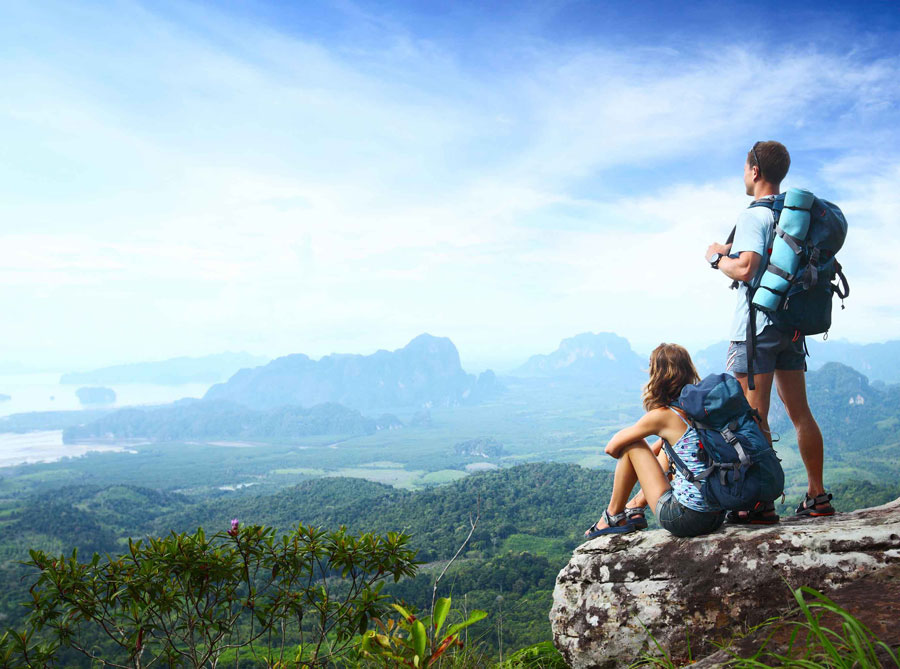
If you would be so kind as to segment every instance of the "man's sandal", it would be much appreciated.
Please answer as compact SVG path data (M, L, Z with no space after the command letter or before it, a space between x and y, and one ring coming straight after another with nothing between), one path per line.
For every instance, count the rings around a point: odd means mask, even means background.
M626 522L632 525L637 530L647 529L648 525L646 518L646 506L627 508L625 508L624 512L626 516Z
M733 510L728 512L726 516L726 522L733 524L772 525L778 523L780 519L775 510L774 502L757 502L752 509L745 511L739 511Z
M589 529L585 536L587 540L593 539L600 536L610 534L620 534L629 533L635 531L635 526L627 522L622 525L618 525L627 517L624 511L618 514L610 515L607 509L604 512L604 519L609 527L601 528L597 528L597 523L594 523Z
M835 510L830 502L833 498L832 493L824 493L811 498L807 492L804 499L796 509L795 515L803 517L823 517L835 515Z

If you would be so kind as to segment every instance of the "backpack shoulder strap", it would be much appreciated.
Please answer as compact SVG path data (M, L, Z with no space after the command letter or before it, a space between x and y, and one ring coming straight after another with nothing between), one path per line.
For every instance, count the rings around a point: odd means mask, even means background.
M680 410L673 406L667 407L680 418L684 424L688 427L693 427L692 423L687 420L682 414Z
M662 439L663 448L669 460L671 465L675 470L679 474L690 483L700 490L704 479L708 476L708 472L704 472L705 475L699 477L692 472L674 450L667 440Z
M763 207L770 209L773 213L773 214L776 225L780 217L780 214L784 206L784 194L780 194L772 198L769 197L751 202L748 208Z
M748 284L747 294L749 315L745 342L748 365L748 386L749 390L755 390L754 376L752 362L756 346L756 309L752 302L756 290ZM780 234L779 219L784 206L785 194L781 193L773 197L768 197L751 202L748 208L765 207L772 211L774 220L775 231ZM768 256L762 259L768 265Z

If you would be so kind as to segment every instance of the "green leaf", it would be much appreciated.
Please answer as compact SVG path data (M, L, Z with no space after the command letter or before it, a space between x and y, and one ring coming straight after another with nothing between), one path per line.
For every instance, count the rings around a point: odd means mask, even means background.
M405 608L398 604L392 604L392 607L400 613L406 621L412 623L416 618L410 614Z
M413 624L412 629L412 633L415 653L420 658L424 658L427 639L427 635L425 627L420 621L416 620Z
M480 610L474 610L466 621L451 626L447 631L447 637L487 617L487 612Z
M450 609L451 601L449 597L445 598L441 597L435 604L433 617L435 633L435 637L439 633L446 619L448 613Z

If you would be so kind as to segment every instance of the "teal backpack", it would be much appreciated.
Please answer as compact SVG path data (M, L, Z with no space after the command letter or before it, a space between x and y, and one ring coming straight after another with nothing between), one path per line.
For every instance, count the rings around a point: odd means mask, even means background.
M843 301L849 294L849 285L835 256L846 240L847 222L839 207L804 190L791 188L787 193L752 202L749 207L767 207L773 211L776 235L768 256L764 256L765 270L756 284L748 287L749 316L746 338L749 388L754 389L752 362L756 341L756 315L758 310L764 311L779 330L792 335L796 340L801 336L827 333L831 326L833 297L837 295ZM734 229L727 242L733 241ZM736 288L739 282L734 282L731 287Z
M750 407L737 380L729 374L711 374L696 384L685 386L674 406L682 410L699 435L698 459L706 463L706 468L699 474L693 474L667 442L662 443L673 468L698 489L705 500L715 508L731 510L750 510L758 502L772 502L783 494L784 475L780 462L762 430L758 412Z

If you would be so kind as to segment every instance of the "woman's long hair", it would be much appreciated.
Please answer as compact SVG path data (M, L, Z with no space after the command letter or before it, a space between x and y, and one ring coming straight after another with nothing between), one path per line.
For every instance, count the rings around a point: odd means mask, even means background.
M671 405L679 396L685 385L699 382L699 377L687 350L680 345L662 343L652 351L650 358L649 380L644 388L642 397L645 410L650 411L654 409Z

